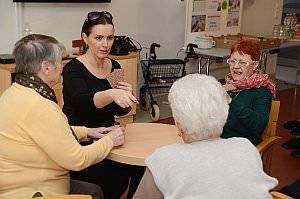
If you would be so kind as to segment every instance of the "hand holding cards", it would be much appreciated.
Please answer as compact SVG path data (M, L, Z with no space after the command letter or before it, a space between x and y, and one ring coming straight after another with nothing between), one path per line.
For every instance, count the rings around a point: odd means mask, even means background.
M116 88L117 87L117 83L120 82L124 82L124 70L122 69L114 69L114 71L107 76L107 79L112 88Z
M107 76L107 79L112 88L110 91L112 98L113 96L113 101L123 108L128 108L128 112L130 111L133 104L134 103L138 103L138 101L133 95L132 85L124 81L124 70L122 69L114 69L114 71Z

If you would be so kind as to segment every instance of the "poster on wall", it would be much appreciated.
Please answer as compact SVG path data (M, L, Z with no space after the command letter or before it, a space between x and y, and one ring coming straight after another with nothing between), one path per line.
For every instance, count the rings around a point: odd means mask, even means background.
M191 19L191 27L190 32L199 32L212 31L216 31L220 30L220 26L221 4L221 0L193 0L193 5Z
M239 26L240 10L240 4L241 4L240 0L229 0L228 12L227 17L227 27Z
M240 0L229 0L229 4L228 9L229 12L239 12L240 10Z
M206 15L193 15L192 17L191 32L201 32L205 31L206 23Z
M243 0L187 0L187 12L186 16L185 39L185 45L195 42L196 38L200 36L215 36L215 37L223 35L240 33L241 23L242 10L243 6Z

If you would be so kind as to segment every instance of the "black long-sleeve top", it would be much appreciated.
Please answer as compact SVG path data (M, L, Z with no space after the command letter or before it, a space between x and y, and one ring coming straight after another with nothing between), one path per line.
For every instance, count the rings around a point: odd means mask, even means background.
M85 126L90 128L104 126L102 127L106 127L114 125L114 115L120 116L124 115L128 112L119 106L115 102L109 104L102 108L96 108L93 99L96 92L100 91L104 91L112 88L107 80L108 79L101 79L96 77L91 73L87 69L79 60L75 59L66 64L63 73L63 96L64 102L63 111L66 115L68 119L70 125L79 126ZM111 59L112 65L111 73L115 69L120 69L121 67L119 63Z

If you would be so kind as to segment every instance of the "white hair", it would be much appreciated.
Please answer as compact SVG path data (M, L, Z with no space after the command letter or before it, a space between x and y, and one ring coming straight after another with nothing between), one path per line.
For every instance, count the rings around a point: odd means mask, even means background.
M214 77L197 74L190 74L174 82L170 90L168 98L172 111L173 116L175 120L180 126L185 134L193 141L220 137L228 115L229 105L228 105L225 93L221 85Z

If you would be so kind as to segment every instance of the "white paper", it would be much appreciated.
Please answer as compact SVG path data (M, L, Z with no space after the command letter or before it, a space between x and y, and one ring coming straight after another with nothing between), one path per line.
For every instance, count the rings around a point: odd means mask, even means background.
M240 0L229 0L229 4L228 11L231 12L239 12L240 10L240 4L241 4Z
M206 11L208 12L212 12L221 11L221 0L208 0L207 3Z
M239 26L239 12L228 12L227 21L227 27Z
M211 16L207 16L206 27L206 31L219 31L220 29L220 21L221 19L220 15L213 15Z
M206 7L206 0L193 0L193 12L201 12L205 11Z

